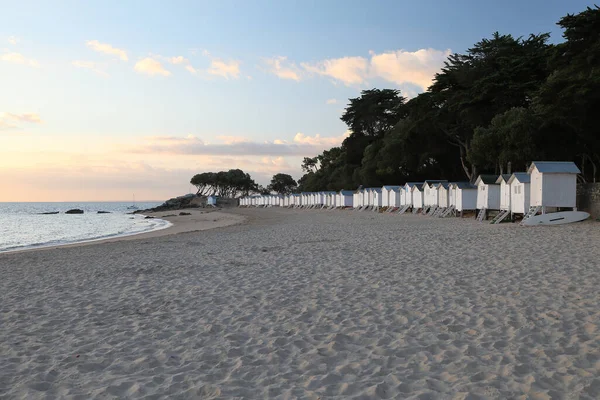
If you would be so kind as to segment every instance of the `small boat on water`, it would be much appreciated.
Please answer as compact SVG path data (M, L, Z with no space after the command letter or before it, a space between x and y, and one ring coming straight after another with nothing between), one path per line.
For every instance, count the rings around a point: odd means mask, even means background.
M139 209L135 204L135 195L133 195L133 201L132 205L128 206L127 207L128 210L135 210Z

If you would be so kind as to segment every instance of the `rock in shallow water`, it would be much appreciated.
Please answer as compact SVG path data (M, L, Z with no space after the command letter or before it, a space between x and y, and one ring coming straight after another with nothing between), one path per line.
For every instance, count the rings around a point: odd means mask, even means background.
M65 214L83 214L84 212L83 210L79 209L72 209L67 211L66 210Z

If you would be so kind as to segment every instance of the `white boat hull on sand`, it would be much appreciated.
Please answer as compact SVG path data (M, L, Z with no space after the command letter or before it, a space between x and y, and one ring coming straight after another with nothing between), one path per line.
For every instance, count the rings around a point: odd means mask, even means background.
M585 220L589 218L590 214L586 212L580 211L563 211L561 212L557 212L544 214L533 216L524 221L522 225L526 226L549 225L557 225L578 222Z

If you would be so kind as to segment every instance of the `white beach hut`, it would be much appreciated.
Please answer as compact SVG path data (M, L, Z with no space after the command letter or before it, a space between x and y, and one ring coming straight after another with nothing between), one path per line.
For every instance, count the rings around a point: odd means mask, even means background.
M511 174L503 174L497 177L496 184L500 184L500 210L511 210L511 193L509 181L511 177Z
M413 192L412 190L415 185L422 185L422 182L407 182L402 188L400 192L400 204L401 208L400 213L403 213L413 206Z
M388 185L381 187L381 199L382 197L381 206L384 207L393 207L395 206L390 203L390 198L396 189L396 193L400 186Z
M341 190L341 191L337 193L337 196L336 207L341 208L353 207L354 205L353 201L355 192L354 192L347 190Z
M549 211L554 211L560 208L570 208L576 211L576 195L577 175L581 172L577 166L572 162L546 162L534 161L529 167L528 172L530 175L530 200L532 211L535 207L535 214L540 210L543 214Z
M447 183L447 181L437 180L429 180L424 182L423 187L423 205L424 209L428 209L428 214L432 214L436 211L439 206L438 189L441 183Z
M427 182L425 182L423 186L423 204L425 208L431 207L437 205L437 199L435 193L436 192L434 188Z
M530 177L529 173L519 172L511 175L508 182L510 190L510 211L514 214L524 214L528 212L530 205Z
M364 200L363 200L365 208L370 208L374 206L374 202L373 199L374 195L373 192L374 188L365 188L364 193Z
M216 206L217 202L217 197L213 195L207 197L207 204L212 206Z
M317 203L316 201L317 193L313 192L310 192L309 195L309 208L313 208L316 207Z
M316 195L316 203L318 208L322 208L325 204L325 196L326 198L325 192L317 192Z
M450 188L450 184L446 182L442 182L437 185L436 190L437 188L438 205L441 209L446 210L450 205L449 200Z
M372 203L373 209L374 211L379 210L382 206L382 202L383 198L382 189L380 188L373 188L372 191Z
M333 191L325 191L327 192L323 192L324 196L324 205L328 208L336 208L337 192Z
M477 193L478 191L476 186L468 182L457 182L452 184L452 188L451 192L449 202L455 207L456 211L461 213L461 217L464 211L473 211L477 209Z
M360 209L362 206L362 202L363 196L362 189L357 189L353 194L353 208L356 210Z
M362 191L361 207L360 208L361 211L369 207L370 205L369 201L370 193L371 188L363 188Z
M488 210L500 210L500 185L496 183L498 176L496 175L490 175L482 174L477 179L475 183L478 189L477 196L477 209L480 210L477 218L480 222L486 219Z
M301 194L293 194L292 196L291 205L295 208L301 206Z
M301 204L303 208L307 208L309 205L309 193L307 192L301 192Z
M500 186L500 203L499 208L500 212L492 219L491 223L497 224L503 221L507 216L511 214L511 190L510 186L509 181L511 174L502 174L497 177L496 184Z
M403 193L403 187L399 186L398 186L390 188L392 189L388 191L388 207L390 211L392 211L398 209L401 205L401 196Z
M417 213L419 210L423 209L424 205L423 199L424 195L424 187L428 184L424 183L422 184L417 184L413 185L411 189L412 195L412 204L413 214Z

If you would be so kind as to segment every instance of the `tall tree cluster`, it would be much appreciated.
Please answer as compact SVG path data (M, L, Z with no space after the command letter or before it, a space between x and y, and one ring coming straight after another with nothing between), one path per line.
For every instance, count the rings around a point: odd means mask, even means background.
M246 196L251 193L259 191L259 187L249 174L239 169L230 169L232 170L217 172L207 172L194 175L189 182L197 188L197 195L202 196L215 195L223 197L228 197L232 198L238 196Z
M582 171L581 179L595 182L600 164L599 110L600 102L600 8L595 6L575 15L566 15L557 23L564 31L564 42L557 45L548 44L549 34L536 34L522 39L498 33L478 42L464 54L451 54L427 91L407 101L398 90L376 89L363 91L360 97L350 100L341 118L352 132L340 146L327 150L315 157L303 159L302 168L305 173L298 182L300 191L337 190L360 186L376 186L435 178L473 181L483 172L504 173L511 164L513 170L524 170L528 162L535 159L576 161Z

